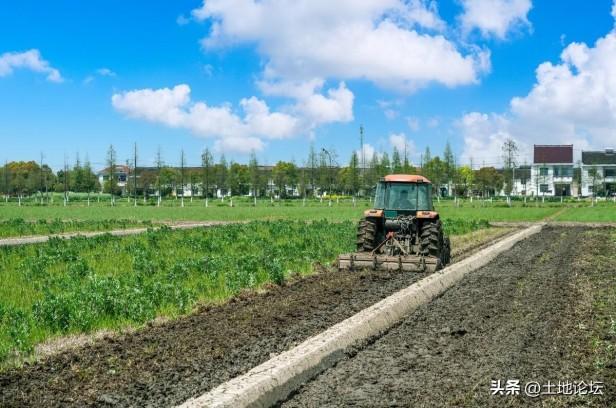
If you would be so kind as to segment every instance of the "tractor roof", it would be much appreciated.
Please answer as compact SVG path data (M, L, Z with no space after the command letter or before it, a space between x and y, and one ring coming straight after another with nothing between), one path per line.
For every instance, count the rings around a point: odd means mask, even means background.
M384 177L384 181L389 182L396 182L417 183L431 183L426 177L419 175L397 174L392 174Z

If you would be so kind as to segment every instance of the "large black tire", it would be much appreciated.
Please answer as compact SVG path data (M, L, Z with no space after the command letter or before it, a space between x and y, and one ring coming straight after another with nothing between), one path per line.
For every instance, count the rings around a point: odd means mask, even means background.
M370 252L375 248L376 242L377 227L376 223L371 220L365 218L360 221L358 225L357 236L357 251L362 252Z
M441 220L437 220L433 222L426 222L422 225L420 239L420 251L422 255L434 257L440 260L441 267L447 265L450 260L450 243L449 238L444 236Z
M449 237L444 236L444 244L442 256L441 258L443 266L445 266L449 264L451 260L451 248L450 241Z

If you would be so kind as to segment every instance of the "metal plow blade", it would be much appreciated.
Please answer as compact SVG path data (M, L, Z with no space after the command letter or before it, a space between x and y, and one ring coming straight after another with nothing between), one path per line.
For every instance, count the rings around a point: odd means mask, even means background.
M440 262L437 258L431 257L426 257L414 255L402 255L396 256L376 255L369 253L351 253L338 256L338 266L339 270L357 270L366 269L379 270L400 271L423 272L433 272L440 269Z

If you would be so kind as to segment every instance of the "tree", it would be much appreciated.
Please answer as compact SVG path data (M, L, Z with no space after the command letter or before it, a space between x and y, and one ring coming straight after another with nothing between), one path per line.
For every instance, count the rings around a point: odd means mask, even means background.
M345 184L346 188L350 191L352 195L356 195L358 192L360 187L359 160L356 152L354 151L351 156L351 157L348 169L348 176Z
M161 174L164 163L162 155L161 147L159 145L158 147L155 162L157 168L156 189L157 187L159 206L162 195L161 188Z
M83 190L88 193L88 200L91 193L99 188L99 184L95 174L93 173L90 161L87 155L82 169L83 175Z
M204 199L208 197L210 192L210 186L212 182L213 174L212 175L213 162L213 158L208 148L206 148L202 154L202 173L203 197Z
M297 182L297 168L294 163L290 162L279 161L274 167L273 172L273 176L281 198L286 198L287 194L287 186L294 188Z
M392 172L398 174L402 172L402 163L401 159L400 154L397 148L394 145L393 149L391 166L392 170Z
M384 176L391 173L391 163L388 155L387 152L384 152L381 157L379 168L379 176L383 177Z
M470 166L465 165L460 167L458 173L459 173L460 181L464 188L465 192L469 192L469 190L472 195L472 188L474 181L474 172Z
M408 149L407 144L405 139L404 153L403 162L403 170L404 174L415 173L415 170L413 166L411 166L408 155Z
M117 188L116 165L117 158L116 156L116 152L112 144L110 146L107 153L107 158L106 163L107 165L108 177L105 190L111 194L112 198L112 204L114 201L114 197L117 192L118 186Z
M222 195L226 195L228 188L228 183L227 179L228 175L228 167L226 159L223 153L220 158L216 173L217 177L217 185L220 190Z
M440 197L441 194L441 188L442 184L446 181L445 167L445 163L437 156L425 163L423 170L423 174L433 183L433 187L436 192Z
M255 151L253 149L250 154L249 163L249 171L250 183L253 197L258 197L261 186L261 178L259 170L259 167Z
M85 179L85 175L82 168L80 158L78 153L76 156L76 161L71 173L72 173L72 177L70 177L71 184L70 185L70 190L76 192L86 192Z
M454 180L456 171L455 159L449 142L448 140L445 146L443 157L444 171L444 180L446 183L450 183Z
M427 145L424 153L422 157L422 164L421 162L422 167L428 162L432 159L430 149Z
M592 195L593 197L597 197L600 191L599 186L600 186L602 177L600 172L599 171L596 167L591 167L588 171L588 176L590 177L591 181L592 191Z
M514 178L514 170L516 165L517 159L518 146L514 140L508 137L504 142L502 148L503 159L504 169L504 187L506 195L511 195L515 181Z
M247 166L238 163L232 162L229 167L228 176L228 185L232 195L243 195L248 193L249 175L249 171Z
M184 194L185 180L185 171L186 163L185 154L183 149L181 149L180 160L180 185L182 200L182 205L183 203ZM176 197L177 195L177 190L176 192Z
M311 143L310 146L308 158L308 163L309 174L308 176L310 187L312 191L312 195L316 195L316 191L318 160L317 155L314 147L314 143Z
M477 185L482 192L482 196L487 196L501 190L503 185L503 178L494 167L483 167L475 173L475 181Z

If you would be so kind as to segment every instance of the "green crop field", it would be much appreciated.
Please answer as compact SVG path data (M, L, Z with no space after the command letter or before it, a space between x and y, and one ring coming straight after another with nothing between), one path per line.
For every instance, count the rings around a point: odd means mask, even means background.
M355 222L334 223L323 220L309 223L298 221L261 221L217 227L173 231L168 228L133 236L115 237L108 234L94 238L54 239L44 244L0 248L0 270L2 274L0 289L0 362L18 354L27 355L35 344L51 337L73 333L86 333L99 328L113 328L142 323L160 315L173 316L188 312L198 303L223 301L243 289L255 289L267 283L280 284L292 273L310 274L315 263L329 264L341 253L352 251L355 246ZM487 220L445 221L444 227L448 234L457 235L488 227Z
M0 238L21 236L54 234L78 231L107 231L117 229L140 228L155 226L152 222L121 219L95 220L82 221L78 220L66 220L56 219L49 221L45 219L29 222L21 218L14 218L12 219L0 220Z
M366 200L359 200L354 203L349 199L333 201L306 200L306 204L301 200L276 201L260 200L255 207L252 201L245 199L234 199L232 208L229 201L212 200L206 209L202 200L186 201L184 207L180 206L179 200L167 200L160 208L153 205L142 205L134 206L125 199L112 206L107 203L92 203L89 207L83 202L75 202L65 207L60 205L25 205L19 206L15 203L0 203L0 221L20 219L37 222L58 220L71 221L93 221L110 223L110 220L117 220L121 223L132 222L153 222L198 221L218 220L223 221L277 219L310 220L326 219L332 221L358 220L363 210L370 207L370 202ZM616 221L616 204L612 201L602 201L591 207L590 201L569 201L562 203L558 201L529 201L525 204L520 201L514 201L510 207L504 200L497 201L467 200L455 203L451 200L443 200L434 203L436 208L444 218L485 219L492 221L535 221L551 218L555 220L578 221ZM88 230L88 224L74 225L75 230Z

